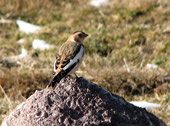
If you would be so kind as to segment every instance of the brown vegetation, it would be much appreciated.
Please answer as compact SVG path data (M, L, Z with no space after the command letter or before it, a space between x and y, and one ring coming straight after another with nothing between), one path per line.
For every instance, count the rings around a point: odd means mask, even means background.
M13 22L6 24L0 24L0 104L0 121L18 104L32 94L35 90L42 89L48 84L52 76L53 65L58 49L67 38L69 34L76 30L83 30L91 35L85 42L86 54L84 61L81 67L77 72L79 76L82 76L121 96L130 101L135 100L144 100L162 105L162 108L154 110L152 112L165 121L169 126L170 114L170 93L170 37L170 0L164 0L160 1L152 0L138 0L132 1L128 0L124 1L115 0L110 2L108 6L97 9L89 5L88 1L69 0L61 1L53 0L49 1L39 0L35 2L32 0L27 1L25 0L0 0L0 18L10 20ZM38 25L43 26L43 30L35 34L25 34L19 31L15 22L17 18ZM32 40L37 38L43 39L56 46L52 50L40 51L32 49ZM29 57L13 63L2 60L6 57L19 54L22 47L28 50ZM149 63L158 65L158 69L149 69L145 66ZM17 44L17 42L20 38L23 38L27 41L22 45Z

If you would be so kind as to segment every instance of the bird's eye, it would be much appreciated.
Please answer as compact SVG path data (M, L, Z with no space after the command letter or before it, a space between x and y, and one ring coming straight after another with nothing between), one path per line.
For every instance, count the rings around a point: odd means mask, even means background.
M82 37L82 34L80 34L77 36Z

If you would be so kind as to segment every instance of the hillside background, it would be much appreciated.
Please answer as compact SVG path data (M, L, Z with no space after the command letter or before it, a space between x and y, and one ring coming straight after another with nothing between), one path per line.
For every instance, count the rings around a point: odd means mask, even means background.
M37 90L40 90L46 87L53 75L53 64L59 48L63 42L65 42L69 35L76 30L82 30L91 35L85 40L86 54L81 68L77 71L77 75L85 78L118 95L123 97L128 101L146 101L159 104L163 107L157 109L153 109L152 112L157 116L165 121L170 126L170 51L170 0L110 0L107 5L97 8L91 5L90 6L90 1L82 0L65 0L61 1L57 0L36 0L1 0L0 3L0 122L19 104L27 98ZM16 20L22 20L42 27L41 31L31 34L26 34L20 31L16 23ZM40 39L44 40L49 44L53 45L53 48L43 51L32 49L32 41L35 39ZM6 58L17 55L21 53L22 48L25 48L28 52L28 56L17 60L6 60ZM26 40L23 44L19 44L16 42L22 38ZM4 24L3 20L7 21Z

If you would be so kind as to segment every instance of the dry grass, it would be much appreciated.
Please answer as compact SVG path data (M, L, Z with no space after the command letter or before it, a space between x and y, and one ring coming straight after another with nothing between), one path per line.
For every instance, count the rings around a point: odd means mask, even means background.
M67 38L69 34L76 30L83 30L91 35L85 42L86 52L86 56L83 64L77 73L93 82L98 84L114 93L115 93L124 97L129 101L136 100L144 100L157 103L162 105L162 108L153 110L153 113L165 121L169 126L170 114L170 97L169 93L170 89L170 40L169 36L170 30L170 0L164 0L157 1L149 0L137 0L133 1L129 0L125 1L115 0L110 2L109 6L98 9L91 7L87 1L61 1L53 0L49 1L41 0L36 1L32 0L28 1L24 0L0 0L0 18L11 20L13 23L5 24L0 24L0 100L1 104L0 111L0 121L18 104L30 96L35 90L42 89L47 85L52 76L53 62L60 46ZM21 19L31 23L43 26L43 30L39 33L26 35L26 34L19 32L15 22L17 19ZM36 38L43 39L49 43L55 45L54 49L43 51L37 51L32 48L32 40ZM19 54L22 47L27 48L30 57L17 61L9 62L2 60L6 57ZM155 70L146 68L147 63L155 64L159 66L159 68ZM22 45L17 44L17 40L21 38L25 38L26 42Z

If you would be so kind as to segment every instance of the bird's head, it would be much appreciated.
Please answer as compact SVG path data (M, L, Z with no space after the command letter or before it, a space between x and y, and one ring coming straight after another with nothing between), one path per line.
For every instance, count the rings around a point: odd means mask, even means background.
M71 36L70 36L68 40L75 42L83 43L83 40L89 35L82 31L76 31L74 32L73 32Z

